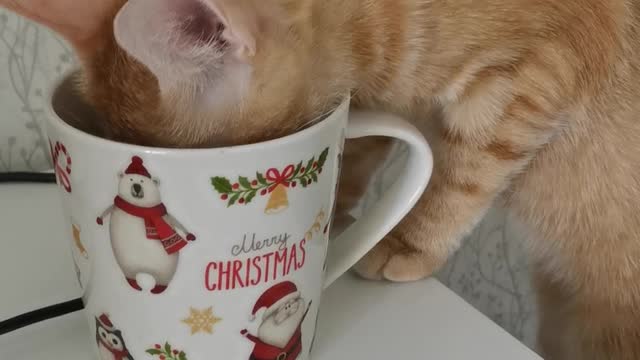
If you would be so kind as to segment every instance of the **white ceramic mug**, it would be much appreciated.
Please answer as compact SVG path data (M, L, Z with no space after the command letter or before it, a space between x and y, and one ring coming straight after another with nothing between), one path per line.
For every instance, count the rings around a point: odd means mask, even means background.
M253 145L197 150L149 148L112 142L78 130L65 122L92 115L80 107L67 78L53 89L47 121L48 134L78 276L96 350L100 360L160 359L167 360L309 360L322 290L342 274L376 244L409 212L425 189L432 172L432 154L419 130L395 116L378 113L360 113L350 116L348 99L322 122L290 136ZM407 142L411 151L406 169L378 204L331 242L327 236L335 201L344 138L358 138L367 136L388 136Z

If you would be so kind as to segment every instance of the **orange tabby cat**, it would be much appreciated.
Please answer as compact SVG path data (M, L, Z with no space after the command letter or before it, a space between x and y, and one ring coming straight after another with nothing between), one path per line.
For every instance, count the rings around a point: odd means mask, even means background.
M354 106L393 111L415 121L429 138L437 158L435 176L423 198L405 220L355 268L364 278L412 281L436 272L494 201L501 199L529 226L531 251L542 314L539 340L546 359L640 359L640 2L631 0L134 0L115 0L91 22L65 14L17 5L22 1L0 0L4 5L45 24L67 37L75 45L84 66L81 89L89 101L105 115L104 129L111 138L148 144L171 146L210 146L253 142L291 133L332 108L347 89L354 93ZM348 207L364 187L351 169L370 170L370 151L365 151L367 161L345 166L341 207ZM357 161L363 153L351 148L344 161ZM382 153L385 148L369 141L359 144Z

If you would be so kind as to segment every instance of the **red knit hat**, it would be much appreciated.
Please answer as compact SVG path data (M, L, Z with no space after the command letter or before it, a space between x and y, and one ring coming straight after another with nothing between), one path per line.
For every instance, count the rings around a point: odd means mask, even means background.
M138 156L134 156L131 163L125 171L125 174L134 174L144 176L148 178L151 178L151 176L143 164L143 160L139 157Z
M114 327L107 314L102 314L98 319L102 327L108 330L113 330L114 328Z
M294 283L290 281L286 281L273 286L264 292L257 300L252 311L251 321L255 320L257 312L266 307L263 318L268 316L276 310L277 310L280 305L290 300L295 299L300 297L300 293Z

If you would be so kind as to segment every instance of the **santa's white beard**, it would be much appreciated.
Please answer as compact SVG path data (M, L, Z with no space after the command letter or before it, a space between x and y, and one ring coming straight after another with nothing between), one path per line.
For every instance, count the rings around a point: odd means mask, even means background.
M298 302L297 311L286 317L280 312L276 312L264 319L258 331L258 337L265 343L280 348L284 348L289 342L296 331L302 320L306 310L304 300L300 299Z

